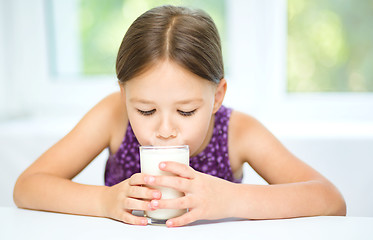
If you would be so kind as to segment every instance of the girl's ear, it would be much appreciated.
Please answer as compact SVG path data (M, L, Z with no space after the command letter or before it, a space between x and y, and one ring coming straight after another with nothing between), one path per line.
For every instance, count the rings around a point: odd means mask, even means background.
M223 102L227 88L227 83L225 79L223 78L222 78L216 89L215 93L215 97L214 104L213 113L216 113L219 109Z

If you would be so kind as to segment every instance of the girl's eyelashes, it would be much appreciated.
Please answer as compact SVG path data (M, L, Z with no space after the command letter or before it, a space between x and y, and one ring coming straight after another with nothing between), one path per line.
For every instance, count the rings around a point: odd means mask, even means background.
M187 116L185 117L192 116L196 111L196 109L194 109L194 110L186 112L185 111L177 110L179 114L181 114L183 116Z
M153 115L151 114L155 113L156 110L154 109L148 111L144 111L139 109L136 110L142 115L147 116Z
M181 115L187 117L192 116L196 111L196 109L195 109L191 111L187 111L177 110L177 112ZM156 109L152 109L152 110L145 111L138 109L137 110L141 115L145 116L149 116L155 113L156 111Z

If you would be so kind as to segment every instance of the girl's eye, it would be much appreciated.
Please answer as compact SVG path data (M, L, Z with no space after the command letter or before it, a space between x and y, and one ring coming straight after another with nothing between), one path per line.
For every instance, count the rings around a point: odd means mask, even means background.
M139 109L136 110L142 115L147 116L153 115L151 114L155 113L156 110L154 109L148 111L144 111Z
M196 109L188 112L187 112L179 110L177 110L179 114L181 114L183 116L187 116L185 117L192 116L196 111Z

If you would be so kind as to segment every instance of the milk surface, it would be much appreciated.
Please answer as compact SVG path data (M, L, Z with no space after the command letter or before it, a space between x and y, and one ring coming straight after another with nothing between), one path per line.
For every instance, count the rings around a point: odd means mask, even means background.
M165 147L140 147L140 156L141 172L147 174L156 176L163 175L173 175L171 173L159 170L159 166L160 162L166 161L170 161L177 162L184 164L189 165L189 150L188 146L175 146ZM183 214L188 210L185 209L159 209L152 211L145 211L146 216L155 219L160 219L164 220L179 216ZM184 193L175 190L170 188L160 187L156 187L152 186L152 188L159 189L162 194L162 199L171 199L178 198L184 196Z

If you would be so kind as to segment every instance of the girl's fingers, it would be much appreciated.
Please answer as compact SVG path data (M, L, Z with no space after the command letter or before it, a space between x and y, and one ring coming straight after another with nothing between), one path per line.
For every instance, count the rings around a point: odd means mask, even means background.
M149 201L145 201L133 198L125 198L123 202L123 209L130 210L139 210L148 211L153 210Z
M181 177L190 179L194 179L195 175L195 170L190 167L190 166L183 164L175 162L161 162L159 165L160 170L170 172Z
M192 201L190 197L186 196L174 199L153 200L150 203L152 209L184 209L193 208L194 206Z
M142 173L137 173L133 175L132 175L130 179L129 180L129 185L133 186L137 185L141 185L145 184L145 177L146 179L147 175Z
M195 211L191 211L184 214L179 217L167 220L166 224L168 228L169 227L177 227L186 225L195 221L198 219L195 213Z
M128 190L127 195L129 197L141 199L160 199L161 197L161 192L158 190L153 190L146 187L138 186L130 186Z
M153 176L155 177L150 177L147 183L148 184L152 186L158 186L172 188L178 191L183 192L185 193L190 192L191 180L184 178L176 176Z
M139 217L134 215L129 212L125 211L123 211L123 212L118 220L119 220L126 223L134 225L147 225L148 221L147 222L147 218L143 217Z

